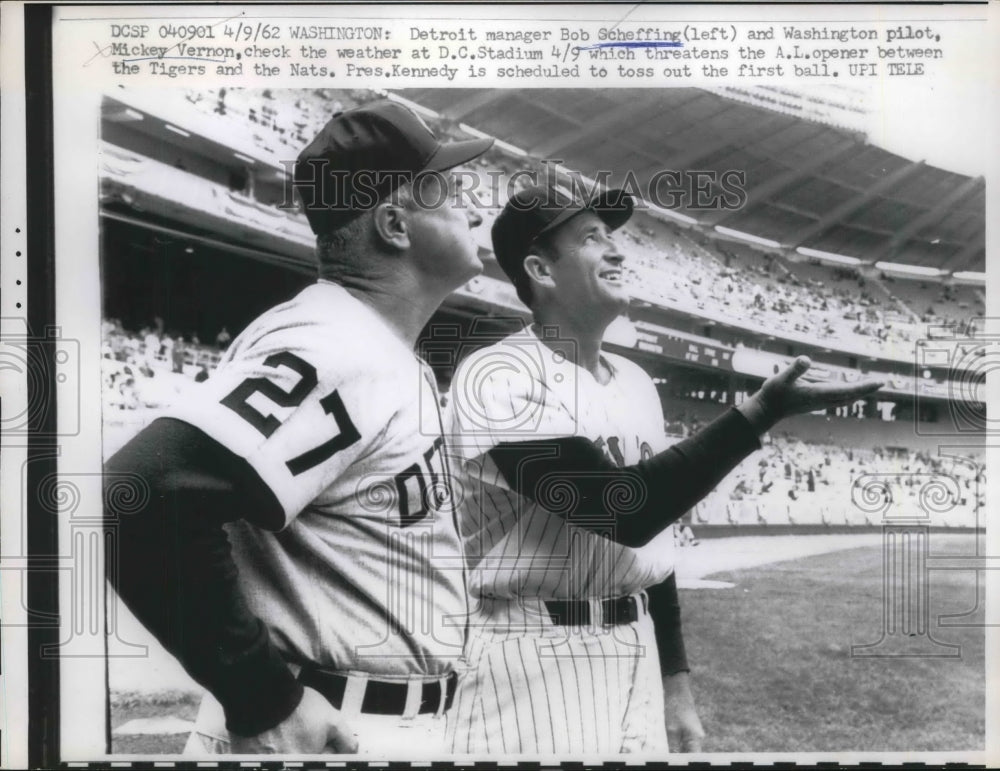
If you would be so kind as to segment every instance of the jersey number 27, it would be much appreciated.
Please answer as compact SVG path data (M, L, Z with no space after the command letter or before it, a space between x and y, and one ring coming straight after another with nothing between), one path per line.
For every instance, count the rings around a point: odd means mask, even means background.
M267 438L282 424L280 420L270 413L264 414L247 402L254 393L259 393L280 407L298 407L319 384L315 367L291 352L283 351L269 356L262 362L265 366L275 368L284 366L299 374L300 379L289 391L284 390L273 382L263 377L247 378L220 402L233 410ZM324 413L333 417L338 433L327 441L287 461L286 466L293 475L298 475L318 465L359 440L360 436L347 411L336 389L319 400Z

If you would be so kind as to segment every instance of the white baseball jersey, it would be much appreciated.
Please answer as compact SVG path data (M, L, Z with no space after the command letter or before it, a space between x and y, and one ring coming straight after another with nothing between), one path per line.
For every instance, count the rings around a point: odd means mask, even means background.
M451 389L451 450L462 462L462 500L459 506L461 530L470 571L469 590L474 597L535 597L551 599L586 599L618 597L635 593L668 577L673 569L673 538L667 531L640 549L630 548L570 524L533 501L514 492L487 453L501 443L575 437L591 439L617 467L633 465L667 448L661 406L654 384L641 368L621 356L602 352L602 359L611 368L611 381L602 386L592 375L544 345L530 328L470 355L457 369ZM556 486L549 491L556 506L561 503L562 491Z
M259 317L232 343L215 373L169 415L189 422L249 462L283 506L285 528L271 533L242 520L228 526L234 557L250 608L268 625L273 641L289 661L343 671L362 671L383 679L437 676L450 671L462 651L466 603L460 543L451 499L438 395L432 373L371 309L337 285L321 281Z
M571 493L557 484L535 493L539 503L515 493L488 454L498 444L582 436L594 442L617 467L632 465L666 448L660 402L650 379L638 366L617 355L601 354L612 375L605 385L540 341L530 328L472 355L459 366L452 384L452 450L462 460L460 522L470 573L469 584L473 607L466 660L468 668L449 716L449 743L455 753L554 753L572 755L667 751L663 696L655 635L641 590L667 578L673 570L673 537L667 530L639 549L629 548L569 523L543 505L560 506ZM602 599L635 596L640 613L638 620L621 626L557 626L546 612L546 599L588 600L595 615Z

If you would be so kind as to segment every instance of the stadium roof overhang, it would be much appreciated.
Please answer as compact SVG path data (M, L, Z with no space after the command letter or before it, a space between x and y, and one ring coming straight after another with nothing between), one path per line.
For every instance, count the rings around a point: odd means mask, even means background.
M658 204L668 200L670 210L710 231L746 235L756 243L789 252L850 258L891 270L893 265L916 266L926 276L985 271L985 183L982 177L973 178L934 167L918 159L904 158L867 143L863 134L796 114L792 109L766 109L760 92L754 92L754 103L742 101L738 90L728 94L692 88L655 89L412 89L397 93L433 111L450 123L482 130L523 151L527 162L554 160L593 179L600 179L602 170L611 173L610 182L620 184L631 174L645 194L661 179ZM697 172L712 205L702 208L693 196L663 195L663 180L668 171ZM737 180L747 193L742 205L725 209L715 203L724 197L724 186Z

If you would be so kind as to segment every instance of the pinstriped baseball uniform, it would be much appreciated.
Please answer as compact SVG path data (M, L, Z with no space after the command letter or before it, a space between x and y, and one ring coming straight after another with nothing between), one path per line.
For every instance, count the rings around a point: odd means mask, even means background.
M246 460L272 490L285 512L285 528L275 534L240 520L227 526L242 584L251 610L268 624L271 637L288 662L390 680L437 679L451 672L462 651L467 603L460 544L443 446L443 429L433 374L389 329L376 314L338 285L320 281L258 318L231 345L213 376L199 387L198 398L186 399L169 414L192 424ZM226 736L221 708L208 704L196 731L208 737ZM351 722L368 720L368 714L345 715ZM437 719L440 737L445 721Z
M459 511L473 605L467 654L468 669L449 717L449 735L455 752L598 753L666 751L662 689L652 624L647 612L626 626L557 626L546 611L545 600L589 600L596 617L600 600L637 594L644 612L643 589L667 578L673 570L673 539L668 530L640 549L630 548L568 523L553 511L567 505L568 490L557 485L535 491L535 502L514 492L488 453L502 442L583 437L595 442L617 466L632 465L666 448L659 398L649 377L636 365L614 354L601 354L612 375L606 386L541 342L530 328L470 356L458 369L451 385L453 452L461 458L463 499ZM604 505L629 508L632 492L623 490Z

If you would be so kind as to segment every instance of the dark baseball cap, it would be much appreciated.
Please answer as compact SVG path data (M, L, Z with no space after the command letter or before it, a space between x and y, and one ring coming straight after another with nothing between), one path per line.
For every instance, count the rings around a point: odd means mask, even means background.
M412 180L421 172L441 172L470 161L485 152L494 143L491 137L444 144L438 140L426 124L410 109L396 102L385 100L336 114L298 156L294 171L294 185L313 232L320 235L340 227L361 213L372 208L396 188Z
M562 186L552 184L526 188L512 196L494 222L491 232L494 254L503 271L513 280L521 273L523 260L535 240L558 227L582 211L592 211L613 231L626 223L634 211L634 198L624 190L614 189L594 194L588 200Z

